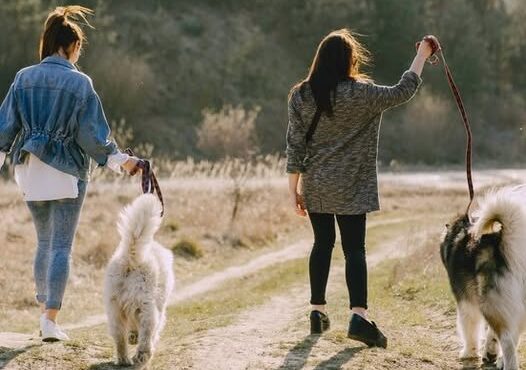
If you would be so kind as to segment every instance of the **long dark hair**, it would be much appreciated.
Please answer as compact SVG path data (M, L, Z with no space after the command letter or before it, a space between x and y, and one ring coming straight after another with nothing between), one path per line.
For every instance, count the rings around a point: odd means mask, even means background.
M310 69L308 76L294 87L291 92L299 88L301 94L307 83L310 87L318 109L322 112L326 112L329 116L333 113L331 98L335 101L336 89L338 83L345 80L370 81L368 75L360 71L361 66L369 63L370 59L370 53L356 38L350 30L346 29L341 29L332 32L325 37L320 43Z
M75 42L80 41L82 45L86 40L85 34L78 23L82 22L91 27L86 18L87 15L93 15L93 10L82 6L72 5L73 6L58 7L49 14L44 25L44 30L40 38L39 55L41 60L56 53L62 48L69 58L68 51L69 47Z

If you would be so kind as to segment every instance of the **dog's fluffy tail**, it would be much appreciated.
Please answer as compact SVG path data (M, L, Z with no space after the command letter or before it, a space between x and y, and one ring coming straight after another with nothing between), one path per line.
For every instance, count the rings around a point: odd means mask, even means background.
M473 234L476 239L480 239L485 234L496 232L500 232L502 240L501 244L503 253L506 257L509 263L515 264L519 264L526 268L526 235L526 215L525 196L519 192L514 188L507 187L488 193L484 199L480 202L481 206L476 216L478 217L473 226Z
M132 204L126 207L121 213L118 228L121 239L121 248L123 248L123 252L127 254L130 262L135 263L142 261L148 253L149 246L156 232L159 228L161 221L161 205L157 198L151 194L144 194L135 199Z

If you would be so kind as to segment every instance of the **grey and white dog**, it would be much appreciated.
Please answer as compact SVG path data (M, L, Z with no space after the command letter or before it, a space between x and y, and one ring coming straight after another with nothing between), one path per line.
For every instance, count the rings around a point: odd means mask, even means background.
M516 188L504 188L491 192L479 203L475 221L471 222L467 216L460 216L451 225L447 225L447 230L441 245L441 257L448 274L451 288L457 303L457 327L464 346L459 356L463 359L478 357L484 320L487 324L486 338L482 356L485 363L497 362L498 369L513 370L518 369L517 350L520 334L524 331L526 324L526 204L524 194Z
M172 252L156 242L153 238L161 222L161 204L154 195L148 194L139 197L121 213L118 229L121 236L121 241L110 261L105 275L104 299L110 334L115 342L118 365L136 365L140 368L146 367L152 356L165 322L165 315L168 299L174 287L173 258ZM137 344L136 354L131 360L128 354L128 344Z

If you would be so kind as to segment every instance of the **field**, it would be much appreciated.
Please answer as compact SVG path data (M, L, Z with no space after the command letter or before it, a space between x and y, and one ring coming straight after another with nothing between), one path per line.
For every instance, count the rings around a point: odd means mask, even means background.
M153 369L478 369L479 363L460 363L457 359L459 344L455 331L455 308L438 254L440 235L446 223L468 204L463 175L459 172L386 173L381 175L382 211L372 214L368 221L367 243L370 287L370 315L385 331L389 339L388 350L369 349L345 337L349 317L343 271L343 257L338 244L331 272L328 302L333 328L323 337L308 336L308 291L307 260L312 237L308 221L295 216L288 208L285 179L279 176L275 166L269 170L245 171L244 177L228 176L234 172L222 169L207 175L189 175L182 166L176 170L179 176L166 176L161 183L168 208L158 240L174 251L177 283L162 341L152 363ZM104 267L118 241L115 226L117 213L139 193L138 180L98 178L90 186L74 249L71 275L60 320L72 338L71 342L42 345L37 336L38 310L33 299L32 262L35 246L35 236L30 217L15 185L9 182L0 183L0 208L2 216L0 231L3 259L0 280L3 296L0 313L0 369L112 369L112 343L106 332L101 297L101 286ZM483 171L474 173L477 191L501 184L525 182L526 173L521 171ZM521 363L526 364L526 352L521 351Z

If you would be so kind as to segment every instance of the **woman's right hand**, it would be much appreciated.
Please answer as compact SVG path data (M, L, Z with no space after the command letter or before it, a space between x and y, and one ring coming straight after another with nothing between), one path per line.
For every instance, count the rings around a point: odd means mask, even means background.
M290 203L291 205L294 209L297 215L300 216L305 217L307 214L304 200L303 196L296 192L294 193L290 193Z
M433 54L433 47L432 43L436 44L437 47L440 48L438 41L435 36L426 36L421 41L417 43L417 53L409 69L411 71L415 73L420 76L424 67L425 63Z
M417 51L417 55L419 55L425 58L426 59L430 57L433 53L433 49L431 43L431 41L424 38L419 44Z

